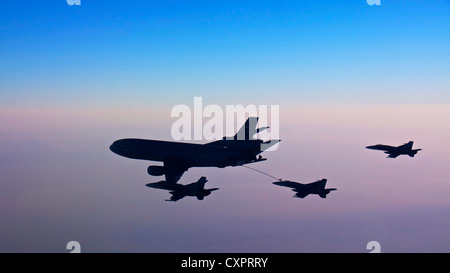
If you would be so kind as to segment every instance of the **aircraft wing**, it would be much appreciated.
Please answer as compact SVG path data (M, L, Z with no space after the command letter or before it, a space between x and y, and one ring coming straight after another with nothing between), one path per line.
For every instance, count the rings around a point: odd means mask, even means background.
M186 171L189 169L189 166L180 162L175 161L171 160L164 160L165 174L166 182L170 184L176 184L181 177L184 173Z
M177 190L176 191L172 191L170 192L172 195L170 199L166 200L167 201L173 201L175 202L185 197L186 195Z
M375 150L387 151L391 151L391 150L396 148L397 147L393 147L388 145L377 144L377 145L368 146L365 148Z
M399 156L401 154L394 152L390 151L392 152L384 152L389 155L388 158L395 158Z
M311 193L307 190L303 189L293 189L294 193L295 192L297 193L293 196L296 197L301 198L305 198L306 196L310 194Z
M156 188L154 189L171 190L175 190L174 184L169 184L164 181L159 181L161 182L150 183L146 184L147 187Z

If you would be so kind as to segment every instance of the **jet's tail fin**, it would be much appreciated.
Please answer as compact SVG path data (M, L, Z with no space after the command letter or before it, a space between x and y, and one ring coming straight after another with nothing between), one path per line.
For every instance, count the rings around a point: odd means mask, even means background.
M256 155L270 148L282 140L270 140L265 142L262 140L255 138L256 134L271 127L265 127L257 128L258 117L249 117L244 124L238 131L234 136L227 136L220 140L204 144L207 145L211 145L225 147L229 149L237 150L242 152L246 152L252 155ZM236 141L238 140L244 140L242 141Z
M254 135L270 128L268 126L257 128L257 124L259 119L259 117L249 117L242 126L233 137L233 140L255 140Z
M327 180L327 179L324 178L324 179L318 181L313 184L314 188L314 189L321 198L326 198L327 194L328 194L332 191L336 190L335 188L331 188L325 189L326 184Z
M323 178L325 179L319 180L317 181L312 183L312 184L314 188L314 190L319 191L324 189L327 181L327 179Z
M256 129L256 125L258 122L259 117L249 117L244 124L233 137L233 140L250 140L254 139L253 136L263 128Z
M404 144L404 147L405 145L408 149L412 149L412 147L414 142L413 141L409 141L409 142Z
M204 189L204 187L206 183L209 180L205 179L207 178L203 176L196 182L199 189Z

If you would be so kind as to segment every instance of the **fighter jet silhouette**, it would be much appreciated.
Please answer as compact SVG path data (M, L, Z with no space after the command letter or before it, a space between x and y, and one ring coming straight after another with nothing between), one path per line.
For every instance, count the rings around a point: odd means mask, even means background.
M325 184L326 186L327 179L323 179L308 184L304 184L287 180L283 181L273 182L273 184L281 186L293 188L292 190L297 193L293 197L304 198L310 194L317 194L322 198L326 198L326 195L332 191L336 190L338 189L333 188L325 189Z
M185 143L155 140L133 139L124 139L115 141L110 147L111 151L117 154L128 158L163 162L163 166L149 166L147 171L149 175L156 176L165 175L166 183L177 183L185 171L192 167L216 167L223 168L229 166L237 166L267 160L258 154L281 141L279 140L272 140L265 142L252 136L268 127L256 129L256 125L258 121L258 117L250 117L236 134L234 137L223 137L223 139L205 144Z
M212 191L218 190L218 188L205 189L204 186L207 181L206 177L201 177L198 181L187 185L184 185L175 183L167 183L166 181L162 181L154 183L150 183L145 186L158 189L169 190L172 195L170 199L165 201L177 201L187 196L196 196L198 200L203 200L205 196L210 195Z
M409 142L400 146L396 147L391 146L387 145L377 144L378 145L368 146L365 148L369 149L386 151L384 152L389 155L387 158L395 158L403 154L408 155L413 158L415 154L422 149L417 149L413 150L412 148L413 144L413 141L409 141Z

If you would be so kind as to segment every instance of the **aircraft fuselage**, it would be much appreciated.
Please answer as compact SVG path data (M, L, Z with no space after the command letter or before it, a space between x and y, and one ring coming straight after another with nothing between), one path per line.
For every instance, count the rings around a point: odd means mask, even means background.
M400 155L408 155L413 158L416 153L422 149L412 149L413 144L413 140L407 143L397 147L392 146L388 145L379 144L365 147L368 149L385 151L385 153L390 155L388 157L392 158L396 158Z
M173 160L187 163L189 167L223 167L240 165L255 160L256 156L222 147L213 145L207 145L190 143L174 142L155 140L135 139L131 138L129 139L123 139L115 141L110 147L111 151L117 154L128 158L153 161L158 161Z
M273 184L280 186L296 189L301 189L306 190L313 194L317 194L321 192L324 189L316 187L315 187L310 184L304 184L296 182L294 182L286 180L287 181L274 182Z

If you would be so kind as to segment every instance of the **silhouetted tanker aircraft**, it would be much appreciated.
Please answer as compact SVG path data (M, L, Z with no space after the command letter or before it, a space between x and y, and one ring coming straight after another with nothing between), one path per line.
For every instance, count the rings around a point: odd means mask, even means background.
M306 184L304 184L296 182L288 181L289 180L283 181L273 182L273 184L281 186L293 188L292 190L297 193L293 197L304 198L310 194L317 194L322 198L326 198L326 195L332 191L337 190L334 188L325 189L325 184L326 186L327 179L323 179L312 183Z
M210 195L212 191L218 190L218 188L204 189L205 184L208 180L204 177L201 177L198 181L187 185L183 185L175 183L169 183L162 181L154 183L150 183L145 186L158 189L169 190L172 195L170 199L165 201L177 201L187 196L196 196L198 200L203 200L205 196Z
M237 166L267 160L261 156L257 157L260 153L279 142L281 140L273 140L265 142L259 139L255 139L253 135L270 127L265 127L256 129L256 125L258 121L258 117L250 117L236 134L234 137L224 137L220 140L204 144L185 143L154 140L134 139L124 139L115 141L110 147L111 151L117 154L128 158L163 162L163 166L149 166L147 171L150 175L155 176L165 175L166 183L177 183L185 171L192 167L216 167L223 168L229 166Z
M378 145L369 146L365 147L368 149L379 150L385 151L386 154L390 155L386 158L395 158L403 154L408 155L413 158L415 154L422 149L417 149L413 150L412 148L413 144L413 141L409 141L409 142L400 146L396 147L391 146L387 145L377 144Z

